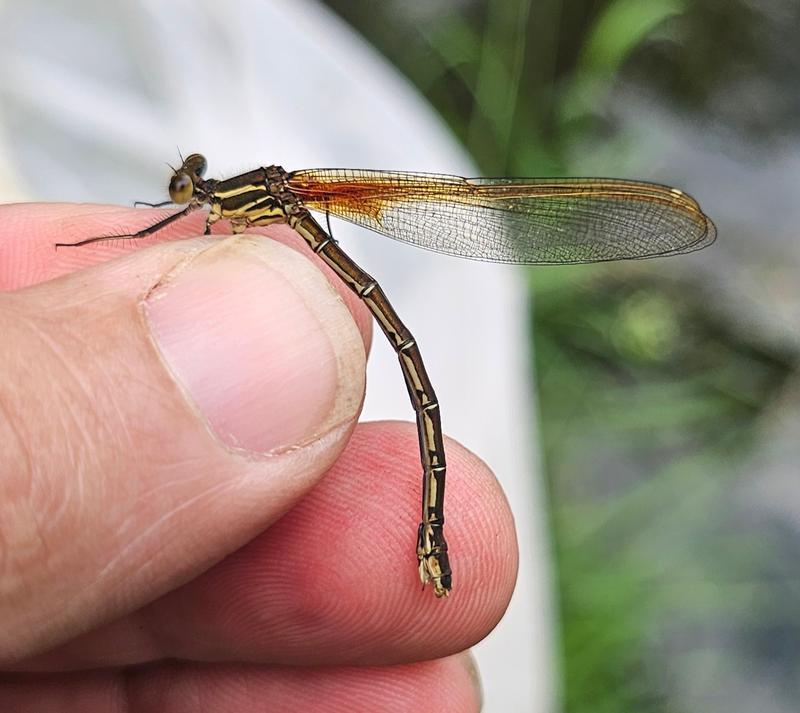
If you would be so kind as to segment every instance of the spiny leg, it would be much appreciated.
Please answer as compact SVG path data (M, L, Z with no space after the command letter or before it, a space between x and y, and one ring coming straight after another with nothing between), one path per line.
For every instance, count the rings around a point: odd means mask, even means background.
M168 205L172 205L172 201L168 200L155 203L144 201L137 200L133 202L133 207L138 207L143 206L151 208L156 208L163 207Z
M187 215L198 207L190 203L186 208L163 219L146 228L131 234L127 234L104 236L99 236L88 238L72 243L55 243L55 247L78 247L100 242L121 239L142 239L159 231L176 221Z
M418 530L417 551L420 575L423 585L431 580L436 597L446 596L451 591L452 579L445 538L443 533L444 517L443 509L446 469L443 439L438 402L424 366L419 349L412 335L399 318L378 283L351 260L304 209L289 218L289 223L306 241L309 245L365 303L397 353L416 417L423 475L422 519Z

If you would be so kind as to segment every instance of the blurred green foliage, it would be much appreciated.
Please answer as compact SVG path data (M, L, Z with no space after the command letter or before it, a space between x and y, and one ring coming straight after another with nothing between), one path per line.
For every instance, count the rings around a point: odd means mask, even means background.
M735 487L741 464L754 440L759 417L781 393L789 374L798 367L797 355L755 344L719 319L708 296L697 286L646 274L619 279L609 271L569 286L554 280L537 288L535 330L543 435L557 563L563 646L564 697L567 711L686 711L671 698L672 679L680 676L684 687L692 677L700 700L716 690L715 666L740 663L720 646L717 628L762 628L799 620L784 607L759 618L753 614L771 595L758 576L772 560L775 543L760 523L743 523Z
M744 671L780 672L783 693L791 699L800 693L800 616L788 602L796 601L800 548L773 523L764 523L747 511L736 488L765 414L778 401L789 379L800 371L800 354L744 330L719 309L719 298L672 261L657 264L531 269L532 335L560 620L563 702L567 713L676 713L730 709L719 681L738 681ZM800 94L782 91L797 54L784 55L800 12L792 3L775 0L764 13L746 0L533 0L358 3L327 1L395 63L433 103L486 175L585 175L587 171L630 177L640 175L653 149L621 131L613 108L623 84L716 131L749 131L754 142L784 132L800 108ZM785 100L755 108L725 97L762 72L764 87Z

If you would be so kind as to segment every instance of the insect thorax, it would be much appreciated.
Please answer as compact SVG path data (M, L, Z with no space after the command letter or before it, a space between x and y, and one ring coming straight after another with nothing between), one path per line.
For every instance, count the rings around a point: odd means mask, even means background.
M265 224L277 222L286 222L290 216L296 212L298 206L296 196L286 188L286 173L280 166L270 166L245 173L217 183L214 187L211 197L212 211L218 213L223 218L244 221L248 224Z

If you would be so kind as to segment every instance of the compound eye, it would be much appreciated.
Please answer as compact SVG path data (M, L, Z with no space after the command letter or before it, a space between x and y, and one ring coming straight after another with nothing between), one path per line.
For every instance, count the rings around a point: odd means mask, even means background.
M207 168L207 162L205 157L200 154L190 154L184 162L184 169L199 178L203 177Z
M190 202L194 192L194 184L189 174L183 171L175 173L171 179L169 185L169 192L170 200L176 204L185 204Z

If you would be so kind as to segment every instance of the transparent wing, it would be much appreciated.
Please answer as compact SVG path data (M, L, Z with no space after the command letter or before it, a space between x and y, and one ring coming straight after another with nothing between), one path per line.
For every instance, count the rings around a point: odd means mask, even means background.
M712 243L717 235L714 225L692 197L674 188L649 183L611 179L570 179L464 178L446 175L342 169L309 169L289 174L289 187L310 210L326 212L395 239L442 253L487 261L521 264L573 263L645 258L695 251Z

